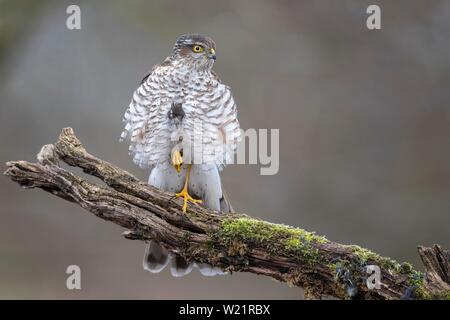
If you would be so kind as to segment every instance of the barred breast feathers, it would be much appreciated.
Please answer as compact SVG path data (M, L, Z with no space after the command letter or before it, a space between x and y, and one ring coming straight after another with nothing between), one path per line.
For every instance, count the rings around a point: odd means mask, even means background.
M189 135L192 139L196 135L201 134L202 140L202 163L209 164L215 163L220 168L231 162L240 136L240 130L237 118L237 108L229 87L221 83L216 74L208 70L204 72L193 71L187 66L167 58L163 64L155 66L152 70L143 80L134 93L128 108L124 116L125 127L120 139L130 139L130 145L129 150L134 162L142 167L148 167L163 162L169 161L171 150L177 142L172 135ZM168 115L173 103L181 103L185 116L180 127L173 122ZM194 125L196 121L201 123L201 132L194 132ZM192 145L187 144L182 148L190 149Z

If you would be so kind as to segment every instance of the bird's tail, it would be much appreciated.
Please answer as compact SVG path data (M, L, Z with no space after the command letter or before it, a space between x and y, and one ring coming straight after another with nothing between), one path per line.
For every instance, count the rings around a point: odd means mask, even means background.
M162 271L167 265L169 261L169 252L156 241L153 240L147 245L143 261L143 265L144 269L153 273L158 273Z
M188 262L183 258L176 255L170 254L168 250L166 249L156 241L152 240L147 246L146 250L144 255L143 264L144 269L153 273L158 273L162 271L170 262L171 266L170 265L171 274L175 277L180 277L188 274L192 271L193 264Z
M188 274L192 271L193 265L193 263L187 261L182 257L175 255L174 254L171 258L171 265L170 269L172 276L176 277L180 277L184 276Z

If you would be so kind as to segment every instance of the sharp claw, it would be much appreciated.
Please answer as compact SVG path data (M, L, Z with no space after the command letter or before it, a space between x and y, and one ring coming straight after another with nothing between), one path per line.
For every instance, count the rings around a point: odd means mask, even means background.
M172 153L171 161L172 159L172 164L178 173L179 173L181 169L181 165L183 164L183 159L181 154L180 151L176 151Z
M187 209L188 202L192 202L192 203L197 205L203 201L199 199L194 199L188 192L188 184L190 173L191 167L191 163L186 166L188 167L187 171L185 184L183 188L180 192L175 195L178 198L182 197L183 199L183 205L182 209L183 213L186 213ZM181 154L177 151L173 154L172 158L175 159L179 157L181 160L181 165L182 161ZM174 167L177 169L177 166Z
M176 194L176 197L179 198L183 197L183 205L182 209L183 213L186 213L188 204L190 202L194 204L198 205L203 202L202 201L202 200L193 198L188 194L187 190L183 189L181 192Z

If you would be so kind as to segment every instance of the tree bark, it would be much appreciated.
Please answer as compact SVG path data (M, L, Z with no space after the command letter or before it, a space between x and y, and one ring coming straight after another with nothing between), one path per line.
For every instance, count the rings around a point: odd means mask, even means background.
M236 213L223 214L197 206L190 205L186 214L181 212L182 202L172 194L143 183L127 172L86 152L71 128L64 128L56 144L44 145L37 156L37 163L22 161L8 162L5 174L25 188L39 188L78 205L102 219L110 221L127 229L124 235L127 239L148 241L155 238L171 251L183 256L188 260L208 263L230 273L239 271L268 276L291 285L305 288L305 298L318 299L325 295L343 299L450 299L450 253L436 244L432 248L418 247L425 268L425 273L418 272L408 263L400 263L355 245L347 245L336 243L301 229L267 222ZM102 180L106 186L90 182L61 167L61 161L71 166L79 167L86 173ZM381 285L370 290L368 283L371 279L366 268L371 265L379 266Z

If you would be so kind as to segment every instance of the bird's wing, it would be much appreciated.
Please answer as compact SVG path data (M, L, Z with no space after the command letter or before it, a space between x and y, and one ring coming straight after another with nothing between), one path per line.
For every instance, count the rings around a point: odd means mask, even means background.
M239 122L237 116L237 106L231 93L231 89L227 86L225 86L224 101L223 104L222 113L218 116L219 120L218 129L219 130L223 145L227 147L227 152L232 154L236 151L237 143L240 138L240 127ZM225 99L228 94L229 98ZM229 156L229 154L226 155Z
M154 67L150 73L142 80L140 85L134 93L128 108L124 116L125 128L121 135L121 140L129 138L130 142L129 150L135 163L142 167L146 167L151 166L164 159L170 153L170 144L166 141L170 141L171 124L167 116L170 109L172 100L164 86L164 82L159 80L167 71L167 64L163 63ZM160 143L164 140L167 143Z
M207 105L207 109L201 116L204 120L204 138L203 153L204 163L215 163L221 169L227 164L232 163L233 159L241 133L238 119L237 118L237 107L229 87L219 82L212 92L200 98L201 103Z

